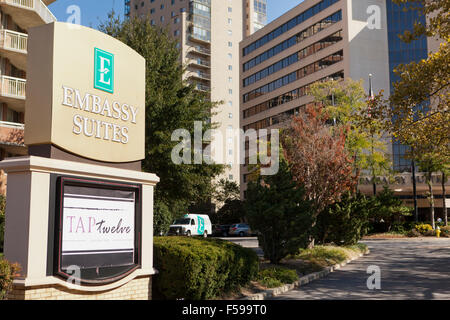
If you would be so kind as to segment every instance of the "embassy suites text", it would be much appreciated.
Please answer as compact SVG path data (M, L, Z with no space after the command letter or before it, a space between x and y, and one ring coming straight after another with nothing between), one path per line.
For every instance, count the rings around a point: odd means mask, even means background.
M126 144L129 142L129 128L126 124L136 124L136 117L139 109L127 104L114 101L110 102L107 98L103 99L97 95L89 93L81 94L79 90L66 86L62 86L63 92L63 100L62 105L80 110L80 114L76 114L73 119L73 133L77 135L83 134L87 137L94 137L98 139L102 139L119 143ZM89 113L105 116L106 120L93 119L89 117ZM123 125L119 125L115 123L108 122L113 119L123 121Z

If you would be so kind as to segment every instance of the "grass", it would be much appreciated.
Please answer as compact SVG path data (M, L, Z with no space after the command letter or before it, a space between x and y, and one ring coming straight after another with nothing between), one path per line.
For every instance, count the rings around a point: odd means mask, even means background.
M241 287L240 296L254 294L272 288L278 287L284 284L292 283L298 280L302 276L323 270L325 268L345 261L367 251L367 245L359 243L353 246L339 247L330 245L322 246L316 246L311 249L302 249L298 254L289 256L284 259L277 265L264 261L260 261L260 270L257 278L244 288ZM233 298L239 298L239 295Z
M257 281L263 286L269 288L273 288L278 287L284 284L288 284L297 281L299 277L295 269L291 269L281 266L274 266L270 267L261 269L259 272Z
M303 249L298 254L288 257L286 263L295 265L298 272L303 275L323 270L324 268L339 264L364 252L367 250L367 246L363 244L359 243L352 246L341 247L328 245L322 246L316 246L311 249Z
M395 238L406 238L408 233L409 232L403 232L393 231L389 231L391 232L378 233L370 234L364 237L364 239L379 239L386 238L390 239Z

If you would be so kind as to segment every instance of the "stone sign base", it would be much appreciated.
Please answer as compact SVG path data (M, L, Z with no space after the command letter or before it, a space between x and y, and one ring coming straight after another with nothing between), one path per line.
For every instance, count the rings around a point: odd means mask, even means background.
M31 300L36 299L146 299L151 298L151 277L157 272L153 267L153 198L154 188L159 179L156 175L132 170L120 169L97 165L31 156L10 158L0 162L0 166L7 174L6 226L5 231L4 254L6 259L21 266L21 273L19 278L15 280L9 299ZM55 275L54 248L57 239L53 239L51 235L54 232L51 201L53 191L51 180L55 175L70 176L136 184L141 186L141 227L140 232L140 262L134 270L122 278L110 283L99 283L95 285L89 285L76 283L77 279L65 279Z
M14 286L13 290L10 291L7 297L8 300L151 300L151 288L152 280L150 276L145 277L139 277L117 288L109 290L97 292L89 292L73 289L69 289L63 286L57 285L47 285L26 287L17 283Z

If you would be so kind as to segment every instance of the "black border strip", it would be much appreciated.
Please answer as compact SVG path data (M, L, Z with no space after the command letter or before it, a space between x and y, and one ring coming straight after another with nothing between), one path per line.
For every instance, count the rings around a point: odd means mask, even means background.
M119 280L125 277L137 269L141 267L141 254L142 210L142 185L117 181L99 179L64 175L51 174L50 181L50 190L48 244L47 271L48 276L54 275L66 280L72 276L66 273L61 269L62 249L62 245L61 241L62 237L62 209L64 208L63 199L65 185L85 187L103 188L105 189L131 191L135 192L135 243L134 264L122 267L102 267L96 268L97 275L100 269L105 276L99 277L94 277L91 269L90 272L81 272L81 277L77 279L80 283L90 285L105 285Z

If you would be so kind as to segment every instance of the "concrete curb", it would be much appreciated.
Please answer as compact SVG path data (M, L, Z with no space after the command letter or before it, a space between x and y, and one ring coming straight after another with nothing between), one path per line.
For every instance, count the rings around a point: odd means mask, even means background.
M305 285L315 280L325 277L336 270L338 270L346 265L351 262L358 259L363 256L370 253L370 249L367 249L366 252L360 254L354 258L348 260L342 263L334 265L335 266L328 267L321 271L309 274L302 277L294 283L288 284L283 285L283 286L266 290L259 293L253 294L240 299L238 300L264 300L268 298L275 297L284 293Z

